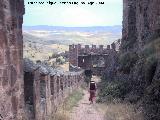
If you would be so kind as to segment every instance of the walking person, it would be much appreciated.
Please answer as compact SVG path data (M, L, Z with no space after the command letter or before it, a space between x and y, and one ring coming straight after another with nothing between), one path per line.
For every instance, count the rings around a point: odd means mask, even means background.
M97 87L95 81L91 80L89 84L89 91L90 95L89 100L91 103L92 105L93 103L93 102L96 96L96 91Z

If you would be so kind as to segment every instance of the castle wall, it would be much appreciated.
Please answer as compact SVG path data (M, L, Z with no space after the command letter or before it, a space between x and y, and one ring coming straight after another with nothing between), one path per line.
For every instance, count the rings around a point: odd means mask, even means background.
M47 65L41 64L36 64L31 61L27 59L24 59L24 74L25 72L24 78L25 82L24 86L25 106L27 118L27 120L46 120L55 119L55 114L59 108L63 105L65 98L69 96L74 90L77 90L81 86L84 81L84 71L70 72L65 72L61 70L60 71L53 68ZM28 92L25 91L29 90L28 91Z
M82 68L83 69L85 69L90 70L92 66L92 61L91 56L79 56L78 59L78 66Z
M44 120L44 119L48 120L52 118L53 119L56 112L59 107L59 106L63 105L65 98L75 90L79 88L82 84L84 80L84 76L83 71L75 73L70 73L58 75L55 74L54 76L48 75L41 75L38 69L34 73L34 104L35 120ZM42 88L45 93L45 95L44 97L40 94L44 92L42 92ZM41 86L41 82L42 80L45 84L45 86ZM54 84L55 87L51 87L53 86L50 84ZM51 94L51 90L52 90L54 94ZM54 82L51 82L51 78L52 80ZM41 78L42 77L44 78ZM68 78L70 79L67 79Z
M78 59L77 61L78 57L78 47L74 45L69 45L69 63L75 66L78 66Z
M82 48L81 44L75 45L70 45L69 48L69 54L70 70L72 70L73 65L81 68L85 70L91 70L94 76L95 75L101 75L106 68L108 60L108 56L109 57L113 56L110 54L116 55L118 51L116 50L119 50L121 40L117 40L117 41L111 44L112 45L107 45L105 48L104 45L98 45L100 46L92 45L93 46L86 45L83 47ZM103 64L105 65L102 65Z
M23 70L22 66L23 54L22 48L23 49L22 31L22 27L24 10L24 5L23 0L1 0L0 3L0 97L0 113L4 120L14 119L19 120L25 119L24 116L24 99L23 84L24 86L23 79Z
M131 63L132 59L127 61L124 66L122 62L119 66L116 62L115 67L115 68L111 66L112 71L108 71L105 73L107 78L108 75L108 79L112 78L117 80L119 77L122 81L124 79L123 78L131 83L132 83L130 91L127 94L125 99L129 101L133 100L132 98L136 98L136 96L139 96L139 98L134 100L134 102L134 103L138 103L139 106L142 106L142 112L144 115L144 120L146 120L155 119L153 120L159 119L160 113L160 112L156 111L159 110L159 103L160 103L159 99L154 99L152 98L157 98L157 94L155 94L160 92L159 87L159 83L154 81L159 81L160 79L156 77L158 75L159 67L160 60L159 57L159 51L160 45L159 47L160 41L159 43L160 33L160 1L158 0L123 0L124 5L123 24L123 29L121 49L122 56L128 54L127 58L129 55L134 56L133 65L129 65L130 64L127 63ZM114 72L118 67L120 68L118 71ZM151 87L149 86L153 86L149 91L147 89ZM129 69L125 69L127 64ZM111 72L113 73L111 77L109 76ZM117 68L116 69L116 64L117 64ZM125 60L124 58L121 60Z
M130 50L140 50L146 44L151 40L159 36L160 36L160 9L159 4L160 6L160 1L158 0L151 0L153 1L147 0L123 0L123 25L122 44L122 49L123 51Z
M105 47L102 45L97 46L95 45L91 45L93 46L86 45L83 47L82 48L81 44L76 45L72 44L74 45L69 45L69 61L71 67L71 65L76 66L84 66L82 65L86 63L83 63L83 58L79 56L87 55L98 54L109 54L114 52L119 49L119 48L118 44L114 43L110 44L112 45L107 45L107 47ZM90 69L92 62L91 64L91 59L89 58L84 58L87 60L84 60L88 63L86 64L88 69L89 67Z

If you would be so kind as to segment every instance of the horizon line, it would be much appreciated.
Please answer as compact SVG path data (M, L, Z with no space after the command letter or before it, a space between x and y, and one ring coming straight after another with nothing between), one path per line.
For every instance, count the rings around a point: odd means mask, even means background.
M40 26L44 26L57 27L108 27L119 26L123 26L121 25L112 25L98 26L58 26L54 25L56 26L52 25L22 25L22 27L33 27Z

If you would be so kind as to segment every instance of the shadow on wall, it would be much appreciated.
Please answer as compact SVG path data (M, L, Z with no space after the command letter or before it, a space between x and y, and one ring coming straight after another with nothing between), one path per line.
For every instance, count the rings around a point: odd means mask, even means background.
M50 119L56 111L58 106L59 106L63 103L64 99L76 89L80 87L84 80L84 75L85 77L84 71L70 72L64 72L56 70L49 66L41 64L35 64L31 61L25 58L24 63L24 87L25 103L27 111L27 115L30 120L39 119L37 120L46 119Z

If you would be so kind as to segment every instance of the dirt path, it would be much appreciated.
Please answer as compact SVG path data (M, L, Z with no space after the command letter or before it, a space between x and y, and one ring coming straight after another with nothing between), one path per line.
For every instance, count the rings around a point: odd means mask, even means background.
M89 93L86 91L84 91L84 95L82 100L79 102L77 106L73 108L73 109L70 116L70 120L104 120L103 117L104 117L103 113L100 109L99 107L98 109L98 105L97 103L91 104L90 103L88 100L89 96Z

